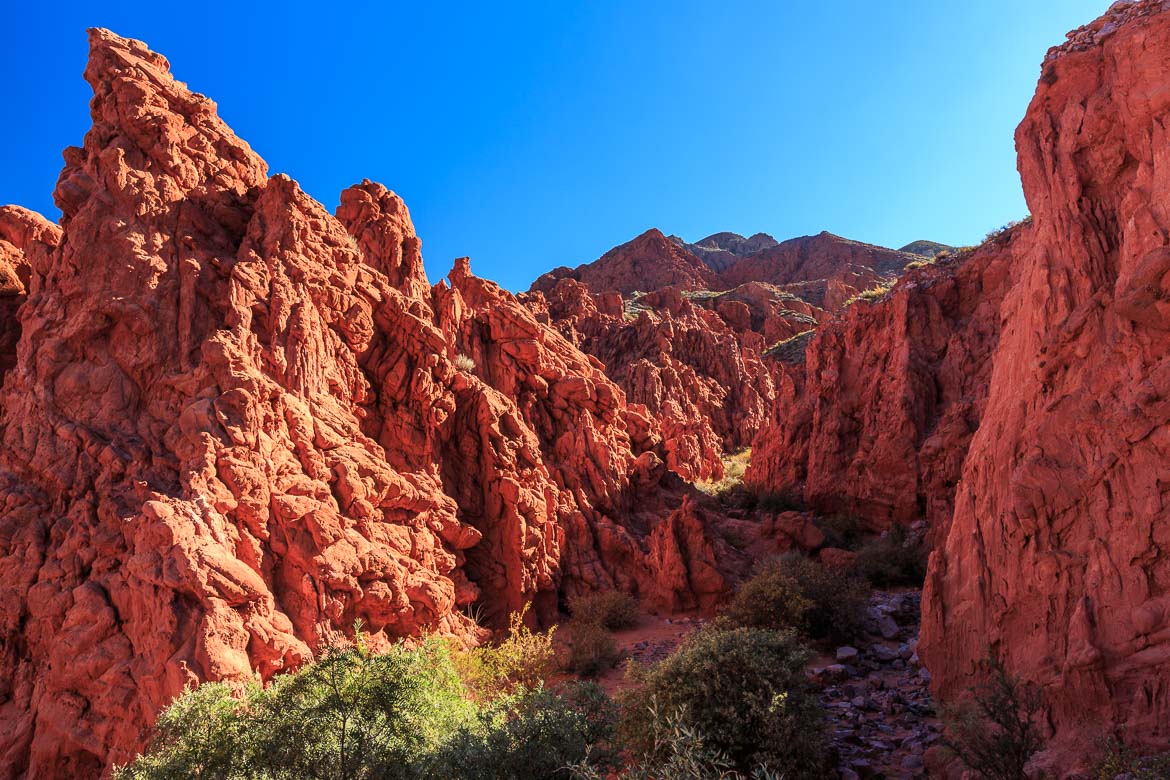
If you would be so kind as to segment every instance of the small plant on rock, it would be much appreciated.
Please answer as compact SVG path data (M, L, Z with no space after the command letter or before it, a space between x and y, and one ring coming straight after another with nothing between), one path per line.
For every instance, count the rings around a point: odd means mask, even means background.
M985 683L969 691L969 700L944 711L948 736L945 744L968 766L989 780L1027 780L1025 768L1029 761L1044 745L1036 722L1043 705L1039 690L1009 675L998 658L988 660L990 675Z
M474 360L466 354L461 353L456 356L454 362L454 367L458 370L465 373L472 373L476 368L476 364Z

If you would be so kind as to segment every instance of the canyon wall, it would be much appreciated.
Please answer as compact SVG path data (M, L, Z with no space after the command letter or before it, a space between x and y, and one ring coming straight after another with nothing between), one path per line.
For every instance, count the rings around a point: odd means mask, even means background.
M979 679L991 654L1003 661L1009 672L1042 687L1054 761L1067 770L1108 730L1143 748L1163 748L1170 733L1170 525L1166 524L1170 469L1170 140L1170 4L1157 0L1116 3L1102 19L1076 31L1044 60L1038 90L1016 135L1021 178L1033 219L954 261L912 273L879 301L858 304L815 336L803 366L790 367L780 382L782 400L792 404L760 433L748 480L763 489L800 488L813 503L835 503L865 516L876 527L924 514L930 517L935 544L926 585L920 654L932 672L935 694L948 701Z

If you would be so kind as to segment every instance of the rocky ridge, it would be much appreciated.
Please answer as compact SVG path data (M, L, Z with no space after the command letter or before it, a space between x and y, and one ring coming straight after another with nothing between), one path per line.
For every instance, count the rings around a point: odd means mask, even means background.
M140 749L157 712L186 686L206 679L240 682L294 668L360 620L374 647L428 630L476 641L485 631L468 617L479 602L489 626L529 602L536 623L552 619L564 594L618 586L665 610L709 605L726 587L704 512L660 461L655 423L599 367L509 294L457 263L447 284L429 285L408 211L396 194L368 181L348 189L332 216L285 175L268 176L266 164L217 117L214 102L173 80L166 59L134 41L93 29L86 78L93 88L92 125L82 148L69 148L54 196L63 213L60 230L21 210L0 211L5 344L20 336L0 391L0 582L7 596L0 612L0 775L25 777L94 776Z

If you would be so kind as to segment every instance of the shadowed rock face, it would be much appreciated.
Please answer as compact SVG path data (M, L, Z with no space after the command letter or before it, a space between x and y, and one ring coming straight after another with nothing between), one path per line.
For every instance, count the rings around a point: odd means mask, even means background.
M911 274L880 302L856 306L814 338L804 370L782 377L775 421L760 434L748 480L766 488L800 487L816 503L837 499L878 526L925 512L932 520L935 542L925 594L920 654L932 671L936 695L950 699L977 680L989 653L1044 690L1056 766L1066 770L1088 753L1105 725L1136 745L1164 748L1170 716L1170 566L1165 505L1170 476L1170 306L1170 200L1169 134L1170 4L1158 0L1118 4L1047 55L1035 98L1016 134L1020 173L1033 219L953 263Z
M367 181L344 192L335 218L282 175L269 178L263 161L217 117L214 103L172 79L166 60L136 42L94 29L86 78L93 88L92 125L82 148L69 148L54 196L63 213L61 230L22 210L0 209L0 438L0 756L0 776L91 777L140 749L157 712L188 684L207 679L240 681L293 668L360 620L375 646L427 630L475 639L483 634L462 609L481 601L491 622L532 601L537 622L550 619L562 594L619 585L666 609L708 604L724 587L699 509L664 487L655 422L627 400L596 364L497 286L473 277L465 260L450 273L452 286L428 284L407 207L384 187Z

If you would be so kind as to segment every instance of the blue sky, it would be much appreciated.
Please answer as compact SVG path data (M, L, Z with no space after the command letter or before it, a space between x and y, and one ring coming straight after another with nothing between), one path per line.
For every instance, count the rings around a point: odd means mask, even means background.
M894 247L922 237L962 245L1026 211L1017 176L1012 135L1035 88L1043 53L1069 30L1104 12L1110 0L835 2L637 2L630 0L512 3L423 3L235 3L21 3L7 10L1 55L0 203L15 202L57 217L51 198L64 146L79 144L89 125L85 27L99 25L144 41L169 58L176 76L217 101L223 118L278 172L286 172L331 210L345 187L368 176L403 195L415 220L432 282L445 275L456 256L470 255L475 273L520 290L548 268L585 262L652 226L694 240L715 231L768 232L780 239L824 231Z

